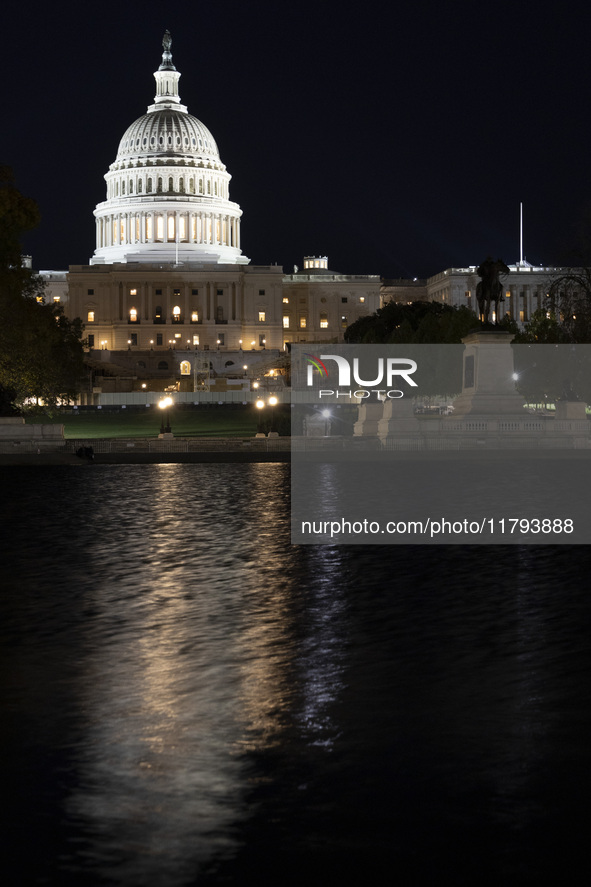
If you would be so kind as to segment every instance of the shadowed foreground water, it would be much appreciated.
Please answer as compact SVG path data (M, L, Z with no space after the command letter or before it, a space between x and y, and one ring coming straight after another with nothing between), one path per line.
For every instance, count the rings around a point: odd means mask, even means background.
M0 642L3 883L64 885L130 885L382 883L384 866L394 884L527 884L550 878L574 884L586 856L589 823L591 612L587 578L591 561L587 548L296 547L289 544L289 465L219 464L16 469L3 473Z

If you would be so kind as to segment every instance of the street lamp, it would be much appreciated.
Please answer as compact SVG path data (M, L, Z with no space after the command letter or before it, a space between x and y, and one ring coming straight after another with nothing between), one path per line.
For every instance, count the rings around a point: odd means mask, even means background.
M163 438L165 436L173 436L170 424L169 414L169 410L173 403L173 399L170 397L166 397L159 401L158 406L163 412L159 438Z
M271 417L270 428L268 436L271 437L279 437L278 433L275 428L274 424L275 416L275 409L274 409L278 402L278 398L275 396L271 396L268 401L268 403L271 408Z
M261 399L256 401L255 405L258 411L258 420L256 438L265 438L266 436L262 429L263 411L265 407L265 402Z

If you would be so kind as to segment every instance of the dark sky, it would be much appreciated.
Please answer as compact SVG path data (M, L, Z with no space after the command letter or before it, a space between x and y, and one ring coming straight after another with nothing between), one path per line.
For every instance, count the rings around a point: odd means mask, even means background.
M562 263L591 202L589 95L591 69L590 12L568 1L544 6L500 0L489 6L463 0L447 3L417 0L411 5L368 1L349 9L341 2L240 2L177 4L147 1L136 3L13 5L4 15L3 161L14 168L20 190L40 203L43 225L24 242L37 268L56 269L87 262L94 249L94 205L105 198L105 174L127 126L145 112L154 95L153 73L160 63L163 29L173 33L173 61L181 73L180 98L212 132L232 178L231 197L243 207L243 250L255 264L280 263L288 270L306 254L328 254L331 268L349 273L374 273L389 277L426 275L454 266L477 264L490 252L511 263L519 259L519 203L524 204L526 258L533 263Z

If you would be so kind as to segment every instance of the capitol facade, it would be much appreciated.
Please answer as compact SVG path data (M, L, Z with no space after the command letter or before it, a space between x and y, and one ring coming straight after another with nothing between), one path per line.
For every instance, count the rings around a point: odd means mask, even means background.
M344 330L362 316L373 314L385 301L438 301L455 306L464 305L476 310L476 268L449 269L427 280L381 281L379 275L349 275L330 270L327 256L304 256L303 266L286 275L281 265L254 265L241 251L242 208L230 199L231 176L221 158L214 136L180 101L179 73L173 63L169 31L164 34L162 60L154 75L157 91L146 112L126 129L105 178L107 198L95 208L96 248L87 265L71 265L68 271L41 271L47 283L46 297L61 302L68 317L83 319L88 349L88 364L100 384L93 385L95 393L154 390L174 384L188 393L196 388L196 368L207 366L215 375L255 377L267 371L293 343L336 343L344 341ZM522 261L510 269L502 309L520 324L527 322L536 308L543 305L549 282L559 269L533 267Z
M107 198L95 208L96 248L87 265L72 265L67 272L40 272L47 282L46 296L62 303L67 316L82 318L89 350L88 362L98 376L104 369L103 390L142 386L152 377L158 384L180 380L189 391L197 364L207 363L215 374L257 374L256 364L267 364L296 342L342 342L345 328L361 316L376 311L380 303L379 275L347 275L330 270L326 256L305 256L302 269L286 276L280 265L253 264L241 251L242 208L230 199L231 176L221 158L214 136L181 102L179 91L180 74L173 63L170 33L164 33L162 61L155 73L156 94L146 113L130 125L121 138L115 159L105 176Z

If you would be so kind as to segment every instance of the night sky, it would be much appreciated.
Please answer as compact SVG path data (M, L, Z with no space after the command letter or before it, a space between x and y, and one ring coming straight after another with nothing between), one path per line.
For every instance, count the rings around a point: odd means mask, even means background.
M87 263L95 247L93 209L105 196L104 178L124 131L152 103L164 29L172 31L173 62L181 73L180 99L212 132L232 178L229 194L243 207L242 248L255 264L279 263L290 272L305 254L328 255L332 270L389 277L420 277L451 267L478 264L489 252L511 264L519 259L519 203L524 202L525 258L535 264L565 263L591 203L591 166L589 159L590 12L570 2L543 6L500 0L490 7L472 2L391 4L369 0L352 8L336 2L240 2L176 4L149 1L140 3L12 5L4 14L3 162L13 167L20 190L40 203L43 224L23 244L38 269L64 269L70 264Z

